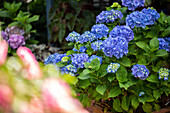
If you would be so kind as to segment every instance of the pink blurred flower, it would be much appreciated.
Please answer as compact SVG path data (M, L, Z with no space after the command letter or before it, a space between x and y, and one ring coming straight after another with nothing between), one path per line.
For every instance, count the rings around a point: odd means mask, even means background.
M42 73L40 69L39 65L35 57L31 51L31 50L26 47L19 47L17 50L17 54L23 62L27 69L28 73L29 76L25 78L30 79L34 79L41 78L42 74Z
M0 41L0 65L3 65L5 63L8 51L8 44L5 40L1 40L3 41Z
M0 88L0 107L2 107L2 108L5 112L6 113L11 110L11 106L13 99L13 92L9 86L5 85L2 85L1 83Z
M60 79L49 78L44 81L42 88L42 98L44 103L48 110L53 113L53 112L62 113L89 113L85 110L84 110L82 106L78 100L73 98L71 95L71 91L69 86L65 82Z

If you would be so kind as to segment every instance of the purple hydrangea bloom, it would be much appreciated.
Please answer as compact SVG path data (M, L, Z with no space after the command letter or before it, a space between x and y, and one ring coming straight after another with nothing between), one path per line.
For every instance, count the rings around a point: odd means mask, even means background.
M81 43L82 43L90 41L91 42L95 40L96 38L95 34L94 34L89 31L85 31L80 37L81 38L77 41Z
M8 40L9 41L7 41L11 48L16 49L23 45L25 45L25 41L24 36L19 35L15 34L13 35L11 35Z
M132 30L131 30L129 26L116 26L116 28L115 26L111 32L110 31L109 38L114 38L118 36L121 36L127 39L127 41L130 41L134 39L134 34Z
M133 12L136 8L141 7L143 7L145 2L145 0L120 0L122 1L122 5L126 7L128 7L129 10L133 10Z
M96 36L98 40L98 38L107 37L108 32L109 34L109 29L106 25L102 24L96 24L98 25L94 25L91 30L91 33L94 33Z
M143 80L144 80L148 77L149 73L149 70L145 67L147 66L143 65L136 64L135 66L134 64L131 70L132 70L132 75L133 75L137 78L139 78Z
M103 48L103 41L102 40L98 40L96 41L91 44L91 48L95 51L100 50Z
M97 58L100 62L101 65L102 63L102 57L94 55L92 55L87 62L91 63L92 61L93 60Z
M81 46L83 47L80 47L80 52L84 53L85 51L86 53L87 48L85 46Z
M76 41L77 43L80 38L80 34L74 31L70 33L69 34L66 38L66 41L70 41L73 42Z
M62 68L62 71L64 71L64 73L69 74L72 76L74 76L77 71L77 68L74 66L70 64Z
M159 49L164 49L169 52L170 52L170 47L168 42L163 38L158 38L159 42Z
M114 38L107 38L107 39L103 41L103 46L104 44L103 50L104 54L109 57L115 56L117 59L118 57L118 59L123 57L124 54L125 56L128 52L128 42L124 37L118 36Z
M123 16L124 15L120 12L122 11L114 10L113 9L109 11L102 11L96 18L96 23L105 23L106 21L106 23L110 22L114 22L116 18L117 20L119 18L120 20Z
M120 64L118 63L110 63L107 68L107 70L106 68L107 73L115 73L120 66Z
M166 68L161 68L161 70L160 68L158 72L159 74L159 79L165 78L164 79L164 80L168 80L170 70Z
M7 41L8 40L8 36L7 36L6 32L2 31L1 32L2 38Z
M145 24L148 25L153 25L155 22L160 16L159 12L158 14L157 11L155 9L147 8L149 9L144 8L141 12L145 14Z
M73 57L71 59L73 65L77 68L84 68L84 62L87 62L89 58L89 56L88 55L84 53L79 53L81 54L73 54Z
M126 20L126 25L132 28L134 28L136 25L136 27L140 27L145 28L146 24L145 23L146 19L144 18L146 17L144 13L138 11L134 11L136 12L133 12L129 15L127 15Z

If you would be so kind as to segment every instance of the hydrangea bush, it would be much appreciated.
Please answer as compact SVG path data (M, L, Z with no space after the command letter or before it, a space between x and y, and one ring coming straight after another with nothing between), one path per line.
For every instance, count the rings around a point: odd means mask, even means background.
M159 13L152 7L138 11L131 12L126 10L134 10L139 7L144 6L144 0L122 0L122 5L127 7L121 7L116 2L110 7L106 7L107 11L102 11L96 18L96 24L92 27L91 31L87 31L83 34L80 34L74 31L67 36L66 41L70 41L69 45L73 45L74 49L70 50L63 56L59 57L54 54L49 56L45 61L45 65L50 63L59 67L63 73L70 73L70 76L75 76L77 79L77 83L72 87L81 95L77 96L84 106L90 106L92 100L96 102L94 104L103 105L103 111L120 112L134 112L142 108L144 112L158 111L163 106L158 104L160 103L162 97L167 97L170 93L169 66L169 58L170 38L168 37L169 33L170 18L163 13L164 12Z

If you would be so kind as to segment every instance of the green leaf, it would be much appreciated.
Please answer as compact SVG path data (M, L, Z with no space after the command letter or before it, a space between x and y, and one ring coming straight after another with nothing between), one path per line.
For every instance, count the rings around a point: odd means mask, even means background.
M168 52L164 49L160 49L162 50L159 50L156 52L156 56L163 57L163 56L167 56L168 54Z
M125 88L126 91L130 86L131 86L137 83L137 80L136 79L132 79L132 76L129 81L122 83L119 82L120 89L121 88Z
M168 28L164 30L164 31L161 35L162 37L169 36L170 34L170 27L168 27Z
M102 64L99 69L97 73L99 77L104 77L107 73L106 68L107 70L108 65L106 64Z
M69 52L68 50L66 54L69 55L74 54L76 52L72 50L69 50Z
M153 75L154 74L151 75L147 78L146 79L147 81L155 83L159 83L159 76L155 74Z
M154 104L154 110L158 111L159 112L161 107L157 104Z
M16 26L20 23L17 22L13 22L8 25L9 27Z
M147 52L149 52L150 49L147 43L143 41L138 41L140 42L136 42L136 45Z
M83 72L84 75L86 75L92 72L92 71L88 69L84 69Z
M119 99L115 99L113 103L113 108L118 112L123 112L123 111L120 106L120 102Z
M97 71L100 67L100 62L97 58L93 60L92 60L90 64L92 66L92 70L93 69Z
M121 106L124 110L128 111L129 108L128 103L125 95L122 100Z
M62 74L62 77L66 82L70 84L74 84L75 85L78 81L78 79L74 76L72 76L68 74L64 74L63 76Z
M159 49L159 40L156 38L154 38L151 40L150 40L149 44L150 42L150 47L152 51L154 51L158 49Z
M80 76L79 74L78 78L83 80L86 79L90 78L90 74L85 75L85 74L82 73L84 72L80 73Z
M153 96L154 96L156 100L161 96L161 91L157 89L158 90L153 90Z
M139 102L142 102L144 105L147 100L147 96L145 95L138 97Z
M115 75L111 74L113 75L109 75L108 78L108 80L111 82L116 78Z
M142 105L143 110L147 113L151 113L152 111L152 106L149 104L147 103Z
M132 106L136 109L139 105L139 102L137 97L134 97L131 102Z
M127 80L127 71L125 67L121 66L120 66L116 73L116 79L120 82L126 82Z
M4 11L0 11L0 17L8 18L12 18L9 12L5 10Z
M117 63L119 63L126 67L130 67L131 65L131 60L127 57L124 56L121 60L120 58L120 61Z
M121 95L121 89L118 87L114 87L109 93L109 99L111 97L115 97L119 95L120 93Z
M151 31L147 33L146 38L152 38L157 37L157 33L155 31Z
M99 85L96 87L96 91L102 95L103 95L106 89L106 85L105 84L103 85Z
M80 87L84 89L88 87L90 84L91 86L91 83L89 79L85 79L87 80L80 80L79 83L79 87Z
M34 22L39 20L39 15L34 15L34 16L26 20L27 24L28 23Z

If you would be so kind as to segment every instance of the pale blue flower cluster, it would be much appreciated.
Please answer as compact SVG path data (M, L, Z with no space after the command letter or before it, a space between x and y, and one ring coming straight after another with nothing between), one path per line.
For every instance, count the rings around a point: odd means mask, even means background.
M133 12L136 8L141 7L143 7L145 2L145 0L120 0L122 1L122 5L129 8L127 9L129 10L133 10Z
M158 38L159 42L159 49L164 49L169 52L170 52L170 46L168 41L167 41L163 38Z
M46 65L47 64L51 64L49 63L54 64L59 62L63 59L62 58L66 56L66 54L61 54L55 53L51 55L44 60L44 64Z
M103 41L102 40L98 40L96 41L91 44L91 48L95 51L100 50L103 48Z
M79 50L75 48L71 49L74 51L81 52L83 53L86 52L87 48L84 46L80 47L80 50Z
M132 69L131 67L132 72L132 76L133 75L137 78L144 80L148 77L149 74L149 70L147 69L145 65L141 65L137 64L135 65L133 65Z
M110 63L107 68L107 70L106 68L107 73L115 73L120 66L120 64L116 63Z
M146 92L141 92L140 91L139 96L143 96L145 93Z
M90 32L90 31L86 31L79 37L81 38L77 41L80 43L82 43L90 41L91 42L95 40L96 39L96 35Z
M159 79L169 80L168 79L170 70L166 68L161 68L161 70L160 68L158 72L159 74Z
M81 54L73 54L73 57L71 59L73 65L77 68L84 68L84 62L87 62L89 58L89 56L88 55L84 53L79 53Z
M107 38L107 39L103 41L103 47L104 45L103 50L104 54L109 57L115 56L117 59L118 57L118 59L123 57L124 54L125 56L128 52L128 42L124 37L118 36L114 38Z
M130 41L134 39L134 34L132 30L131 30L129 26L116 26L116 28L115 26L111 32L110 31L109 38L114 38L118 36L121 36L127 39L127 41Z
M122 11L114 10L113 9L109 11L102 11L96 18L96 23L103 23L114 22L116 18L117 19L121 19L123 16L124 15L120 12Z
M69 34L66 38L66 41L70 41L73 42L76 41L77 43L80 38L80 34L74 31L70 33Z
M106 25L102 24L96 24L98 25L94 25L91 29L91 33L94 33L96 36L98 40L98 38L101 39L103 37L107 37L108 32L109 34L109 29Z
M154 9L149 8L147 9L144 8L141 12L137 11L133 12L129 15L127 15L126 20L126 25L132 28L134 28L136 25L136 27L140 27L145 28L146 25L153 25L160 16L160 14Z
M92 55L87 62L91 63L94 59L98 59L100 62L100 64L102 64L102 60L103 62L102 57L94 55Z
M64 73L69 74L72 76L74 76L77 71L77 68L74 66L70 64L62 68L62 71L64 71Z

